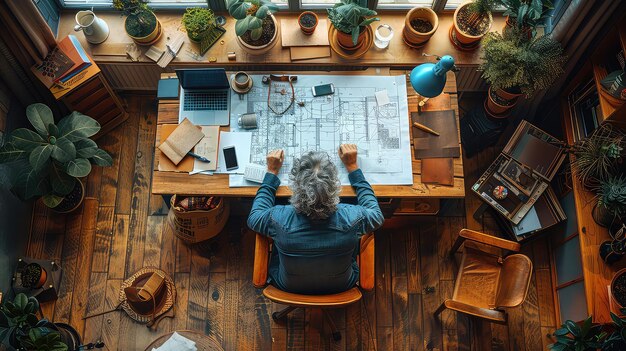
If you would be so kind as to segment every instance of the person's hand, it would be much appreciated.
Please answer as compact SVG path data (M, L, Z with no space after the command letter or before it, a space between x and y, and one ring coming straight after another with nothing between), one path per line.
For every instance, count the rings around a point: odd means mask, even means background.
M357 164L357 146L354 144L342 144L339 148L338 153L341 160L349 173L359 168Z
M277 149L279 150L274 150L269 152L266 158L267 164L267 171L273 174L278 175L279 172L282 166L284 159L284 151L281 149Z

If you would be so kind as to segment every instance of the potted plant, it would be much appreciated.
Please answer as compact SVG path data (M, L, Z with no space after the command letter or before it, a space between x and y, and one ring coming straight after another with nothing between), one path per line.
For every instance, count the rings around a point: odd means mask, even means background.
M592 211L592 217L597 224L606 227L610 226L617 218L621 218L626 212L626 177L622 174L618 176L611 176L606 180L600 182L597 195L598 200Z
M607 335L602 329L602 325L592 323L592 318L588 317L580 325L570 320L565 321L560 328L555 331L553 335L556 339L553 344L548 345L548 349L556 351L577 351L596 350L601 348Z
M364 32L367 26L380 19L376 17L369 17L377 15L376 11L360 6L358 0L342 0L331 8L327 8L328 16L330 21L337 31L337 41L340 46L345 49L355 49L363 45L364 39Z
M596 188L600 181L605 181L610 174L615 174L623 155L626 144L626 135L618 129L614 129L610 124L604 123L588 137L580 140L572 145L571 152L574 156L571 164L573 173L580 183L588 189L592 189Z
M40 319L35 315L39 310L39 304L36 298L32 297L27 297L24 293L19 293L13 301L5 301L0 308L0 342L15 349L50 351L57 351L76 350L80 344L80 338L75 329L66 324L55 324L50 322L46 319Z
M162 29L161 24L156 16L147 4L149 0L113 0L113 7L120 11L127 16L124 23L126 33L139 45L151 45L159 39L162 33Z
M622 239L623 240L617 240L609 240L602 242L599 248L599 253L604 262L610 265L615 263L621 259L626 253L626 241Z
M611 297L616 304L621 308L619 309L626 307L626 267L616 272L613 277L610 285Z
M516 27L529 38L536 35L536 29L539 24L544 24L546 19L550 17L550 13L554 8L552 2L549 0L499 0L506 9L503 15L506 16L506 22L503 31L505 31L513 27Z
M201 41L203 34L215 27L215 15L211 9L195 7L196 8L187 8L182 18L182 23L190 40L197 43Z
M474 0L458 6L453 15L453 25L450 29L450 39L454 45L461 49L475 49L484 35L488 33L491 28L493 22L492 11L497 4L497 0Z
M307 35L313 34L317 26L319 21L318 16L314 12L310 11L304 11L299 15L298 19L298 23L302 32Z
M272 48L277 42L279 28L278 23L273 15L278 9L277 5L269 1L263 0L227 0L226 5L231 16L236 19L235 29L238 44L246 51L251 54L256 55L264 54Z
M75 209L81 204L84 197L84 187L79 178L86 177L90 172L93 164L101 166L111 166L112 156L97 147L96 143L89 138L100 130L100 124L92 118L75 111L55 124L52 111L45 104L38 103L27 106L26 116L35 129L20 128L11 132L7 143L0 148L0 163L11 163L11 190L22 199L41 197L45 205L58 212L69 212Z
M486 35L482 44L482 62L479 67L483 77L490 85L486 102L487 112L493 117L504 117L513 108L522 94L529 98L538 90L548 88L559 75L563 73L563 66L566 60L562 53L561 45L549 36L540 36L529 39L524 37L517 29L513 28L503 33L491 32Z
M602 351L611 351L626 350L626 318L622 318L618 316L612 312L610 312L611 317L613 324L614 329L612 333L606 338L602 346ZM621 315L626 315L626 309L621 307L620 311Z
M405 18L405 23L403 29L403 39L408 46L417 48L424 45L436 31L439 23L437 14L430 7L415 7L408 12Z
M45 269L40 265L36 263L30 263L25 267L21 273L21 283L22 287L30 289L37 289L43 286L46 281L47 277L47 273Z

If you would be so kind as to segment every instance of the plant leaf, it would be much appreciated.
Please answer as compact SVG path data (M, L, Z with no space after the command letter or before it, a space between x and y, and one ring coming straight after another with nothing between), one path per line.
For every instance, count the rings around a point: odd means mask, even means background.
M46 187L46 180L44 176L32 168L29 162L26 162L20 170L14 184L14 189L18 195L24 200L44 194Z
M29 301L28 302L28 298L25 294L21 293L17 295L16 296L13 302L16 308L22 311L24 311Z
M74 143L75 149L76 147L76 156L82 158L87 158L91 157L95 154L97 149L97 144L92 140L87 138L78 141Z
M105 151L101 149L97 149L95 155L90 158L91 162L99 166L111 166L113 161L112 162L112 157Z
M251 30L251 37L253 40L257 40L261 37L263 32L263 28L258 28Z
M12 143L7 143L0 148L0 163L5 163L17 160L23 157L27 156L27 152L23 150L19 149Z
M68 175L78 178L87 176L91 170L91 163L87 159L81 158L77 158L72 160L71 160L64 165L65 170Z
M74 142L84 138L94 136L100 129L100 124L94 119L79 112L75 111L63 118L58 124L59 132L59 138L66 138L70 141Z
M74 145L71 141L66 138L58 138L53 146L52 153L52 157L56 160L62 163L65 163L75 158L76 156L76 149Z
M55 193L62 196L69 194L72 190L75 184L76 179L72 177L65 173L63 169L58 164L54 163L50 173L50 182Z
M247 32L250 20L251 20L252 16L248 16L244 18L236 21L235 26L235 31L237 36L241 36Z
M268 14L269 10L268 6L264 5L257 9L255 16L258 19L264 19Z
M30 152L38 146L45 144L46 142L40 135L36 133L29 129L24 128L20 128L15 130L11 134L11 142L18 148L25 151Z
M251 5L249 3L243 2L236 2L227 8L230 14L233 18L238 19L237 23L241 20L245 19L248 16L247 11Z
M257 17L250 16L252 17L249 18L251 18L248 25L248 29L251 30L261 29L263 22L263 20Z
M46 194L42 196L42 200L47 207L52 208L53 208L59 205L63 199L64 198L53 194Z
M48 128L49 124L54 124L54 119L53 114L50 108L44 104L40 103L30 104L26 109L26 114L28 119L35 129L39 135L45 138L49 135Z
M31 165L36 172L40 172L43 169L49 164L53 146L49 144L45 144L40 146L36 148L31 152L29 157L29 161Z

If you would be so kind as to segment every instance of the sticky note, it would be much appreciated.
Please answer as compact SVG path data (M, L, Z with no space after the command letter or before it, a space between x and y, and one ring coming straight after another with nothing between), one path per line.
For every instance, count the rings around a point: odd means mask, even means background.
M390 103L390 101L388 95L387 90L382 90L375 93L376 100L379 107Z

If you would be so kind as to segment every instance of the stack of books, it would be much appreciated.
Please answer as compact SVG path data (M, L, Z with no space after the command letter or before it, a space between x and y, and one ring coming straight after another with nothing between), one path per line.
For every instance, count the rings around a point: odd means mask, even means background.
M69 35L62 40L58 44L47 56L42 63L34 66L31 69L34 75L48 88L57 85L61 85L68 84L71 79L90 66L91 62L85 51L82 47L75 35Z

